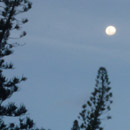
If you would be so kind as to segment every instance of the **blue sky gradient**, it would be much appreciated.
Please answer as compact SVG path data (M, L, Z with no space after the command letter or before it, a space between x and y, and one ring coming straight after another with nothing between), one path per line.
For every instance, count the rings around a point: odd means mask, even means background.
M29 114L36 122L38 126L52 129L53 130L70 130L74 121L77 117L81 109L82 104L86 102L95 86L95 80L97 73L97 71L100 66L105 66L108 72L114 97L113 98L114 102L112 105L112 109L110 113L112 116L112 120L107 121L103 121L104 130L120 130L129 128L130 120L130 53L130 6L129 8L130 2L129 0L76 0L32 0L33 4L33 8L21 17L28 17L29 23L22 28L27 31L28 35L24 39L18 40L22 43L27 43L24 46L15 48L15 53L6 59L13 62L16 68L12 73L11 70L9 76L22 74L28 77L27 81L21 84L21 90L12 96L11 101L16 101L16 103L24 103L29 110ZM117 34L111 37L105 35L105 28L109 25L114 25L117 29Z

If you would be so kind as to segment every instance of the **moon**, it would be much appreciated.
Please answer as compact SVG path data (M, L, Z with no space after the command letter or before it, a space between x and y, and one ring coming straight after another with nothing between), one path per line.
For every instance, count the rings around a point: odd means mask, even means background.
M109 26L107 26L105 31L106 35L111 36L116 34L116 27L115 27L111 25Z

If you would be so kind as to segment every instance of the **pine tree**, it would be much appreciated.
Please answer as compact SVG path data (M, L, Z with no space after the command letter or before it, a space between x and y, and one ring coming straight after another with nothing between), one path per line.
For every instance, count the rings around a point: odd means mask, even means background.
M80 128L77 120L75 120L73 124L73 126L71 130L80 130Z
M4 71L9 69L13 69L14 68L12 63L8 63L5 61L5 57L11 55L13 52L13 47L14 47L20 44L18 43L13 43L11 38L16 39L18 38L14 37L12 37L12 32L15 32L21 29L21 25L22 25L28 22L28 19L18 19L17 16L18 15L22 13L26 12L30 9L32 4L27 0L0 0L0 130L23 130L33 128L34 124L33 120L27 117L26 119L20 119L19 124L20 125L16 125L13 123L8 124L10 125L6 125L3 120L3 117L7 116L12 117L18 117L22 115L26 114L27 110L25 106L24 105L18 106L14 103L10 103L7 105L3 105L4 102L9 98L16 92L19 90L18 84L21 82L26 80L26 77L20 77L22 78L16 77L12 77L14 78L9 79L4 75ZM19 35L19 39L20 38L26 35L26 32L24 31Z
M111 110L110 104L111 106L112 102L112 99L111 101L112 94L113 93L109 91L111 90L109 79L108 76L107 71L104 67L100 67L102 68L99 68L98 73L96 80L96 83L95 88L86 104L85 103L82 107L83 110L80 112L79 119L80 119L79 122L81 123L80 126L81 129L90 130L102 130L103 128L101 126L101 121L104 119L111 119L111 115L110 117L108 112Z

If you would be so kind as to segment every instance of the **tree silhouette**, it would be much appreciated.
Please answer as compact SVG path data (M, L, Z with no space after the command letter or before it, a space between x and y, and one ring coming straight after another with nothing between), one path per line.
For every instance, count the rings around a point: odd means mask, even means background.
M73 123L73 128L72 126L71 130L80 130L80 128L77 120L76 119Z
M22 37L26 35L26 32L24 31L16 38L17 37L12 37L13 32L20 30L22 25L28 22L28 19L21 19L21 20L17 18L18 15L28 11L30 8L31 10L31 2L28 1L30 0L0 0L0 130L22 130L29 129L34 127L34 121L29 118L28 117L24 119L19 119L19 125L16 125L13 123L8 124L10 125L6 125L3 120L3 117L7 116L12 117L18 117L22 115L26 114L27 110L25 106L24 105L18 106L14 103L10 103L6 105L3 105L4 102L9 98L16 92L19 90L18 84L21 82L26 80L26 77L20 77L22 78L16 77L12 77L14 78L9 79L4 75L4 71L7 70L12 69L14 68L12 63L8 63L5 61L5 57L11 55L13 52L13 47L14 47L20 44L16 42L14 43L12 39L22 38Z
M111 96L112 98L112 93L110 92L111 88L109 85L110 85L109 79L107 74L107 70L103 67L101 67L100 69L99 67L98 74L96 80L96 84L94 90L91 95L89 101L88 99L87 103L82 106L82 110L83 109L80 113L78 118L81 120L79 120L80 124L80 129L91 130L102 130L103 128L101 126L101 121L104 119L111 119L111 117L108 112L109 111L111 110L110 106L112 103Z

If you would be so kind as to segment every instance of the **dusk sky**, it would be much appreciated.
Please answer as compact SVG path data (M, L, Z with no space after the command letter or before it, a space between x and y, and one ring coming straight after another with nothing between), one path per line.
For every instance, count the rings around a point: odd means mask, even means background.
M102 66L107 69L112 89L114 102L111 107L110 115L112 116L112 120L104 120L102 125L105 130L126 130L130 128L130 0L31 0L33 4L32 9L21 17L28 17L29 21L23 28L28 34L25 38L21 39L19 43L27 43L23 46L17 47L14 50L14 54L7 58L9 61L13 62L16 70L10 71L10 75L24 75L29 79L20 85L20 91L16 93L12 96L11 101L15 101L18 105L22 103L27 107L29 116L35 121L38 127L49 128L53 130L71 130L73 122L77 117L80 111L82 110L81 107L88 99L95 86L95 81L98 69ZM117 32L114 36L107 36L105 33L105 29L108 25L116 26Z

